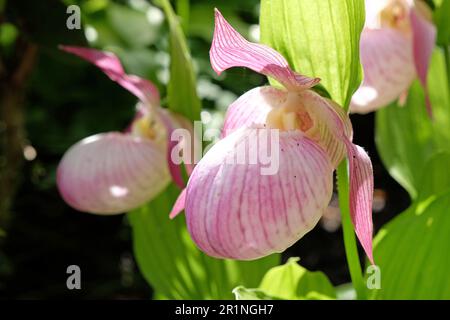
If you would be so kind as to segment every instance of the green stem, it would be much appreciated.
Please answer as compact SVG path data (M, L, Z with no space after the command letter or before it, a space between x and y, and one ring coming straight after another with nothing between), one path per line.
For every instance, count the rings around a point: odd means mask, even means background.
M176 5L176 10L177 14L181 19L181 24L184 32L187 34L189 22L190 10L190 4L189 0L177 0Z
M351 279L357 295L357 299L362 300L366 299L366 294L365 285L358 253L356 239L353 224L350 216L349 193L349 180L347 160L346 158L339 166L337 170L337 178L339 197L339 203L342 219L342 224L345 248L347 261L349 268Z
M447 70L447 79L448 89L450 92L450 46L448 45L446 46L443 47L443 48L445 59Z

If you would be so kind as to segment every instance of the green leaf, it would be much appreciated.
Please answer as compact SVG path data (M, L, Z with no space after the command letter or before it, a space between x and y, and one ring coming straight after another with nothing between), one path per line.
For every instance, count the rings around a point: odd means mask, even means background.
M335 291L328 279L322 272L311 272L297 264L298 258L290 258L286 264L272 268L264 277L259 287L259 289L263 290L266 294L288 300L297 299L332 299L336 297Z
M428 86L434 115L433 122L427 115L424 103L425 99L423 90L418 81L414 82L409 92L406 105L402 107L393 104L376 112L376 144L383 162L391 174L409 193L413 199L417 197L420 186L421 173L427 160L436 152L450 150L450 116L449 89L447 85L447 78L445 64L442 52L439 48L433 55L428 78L429 82Z
M66 25L67 19L71 16L66 11L67 8L62 1L46 0L40 1L7 1L5 10L8 21L16 25L20 31L28 37L34 42L42 46L47 46L53 48L60 44L67 44L83 46L88 46L82 29L68 29Z
M192 62L192 58L190 54L182 28L179 20L172 8L168 0L160 0L163 9L168 20L170 32L170 55L171 59L170 70L170 79L168 87L168 107L172 110L183 115L193 121L200 119L201 103L196 90L196 78Z
M235 299L238 300L280 300L280 298L274 297L269 295L262 290L258 289L248 289L242 286L239 286L233 290L233 294L235 295Z
M371 290L369 294L374 299L450 299L450 280L447 273L450 268L450 258L448 251L450 220L448 213L450 202L450 174L447 167L450 162L450 152L435 154L425 165L422 172L420 182L420 193L418 198L408 210L398 216L381 230L376 237L374 243L374 250L375 260L381 271L381 290Z
M437 36L437 44L444 46L450 45L450 21L449 17L450 7L450 0L442 0L438 7L434 13L434 21L436 25L438 33Z
M434 198L450 191L450 174L448 174L448 170L450 162L450 152L439 152L431 157L426 163L423 170L420 185L418 200L419 203L429 201L430 198Z
M336 296L338 300L354 300L357 298L357 294L355 289L352 283L346 283L335 287L336 295Z
M381 273L381 290L369 290L369 296L374 299L429 299L433 300L450 299L450 277L447 276L450 269L450 258L448 245L450 241L450 216L448 210L450 206L450 192L446 194L429 198L425 201L417 203L384 227L375 238L374 257Z
M168 214L179 192L178 188L172 185L148 205L136 210L128 215L133 229L133 235L134 251L139 267L145 278L154 289L157 295L170 299L232 299L232 289L239 285L250 287L256 287L267 270L279 263L279 255L274 255L255 261L247 261L221 260L208 257L199 250L192 241L187 231L184 216L180 215L174 220L168 219Z
M359 41L365 18L363 0L323 0L319 1L301 0L261 0L261 40L283 54L290 64L296 71L308 76L320 77L323 85L327 90L334 101L347 108L353 93L359 87L362 72L359 57Z

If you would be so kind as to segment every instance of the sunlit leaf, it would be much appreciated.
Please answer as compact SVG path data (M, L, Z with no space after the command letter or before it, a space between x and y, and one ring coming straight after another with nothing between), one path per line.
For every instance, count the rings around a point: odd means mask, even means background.
M420 180L420 187L419 191L418 202L427 201L430 197L434 197L448 192L450 188L450 175L448 172L450 161L450 152L441 152L432 156L426 163L422 172L422 177Z
M450 150L450 108L449 89L447 85L447 80L445 62L441 50L437 50L433 55L428 78L430 95L434 116L433 121L428 117L425 107L425 99L423 91L418 81L414 82L409 92L406 105L401 107L394 104L380 110L376 113L376 140L377 148L385 165L388 169L390 174L407 190L413 199L417 196L420 185L420 177L426 162L435 152Z
M313 272L309 271L298 264L298 258L290 258L286 264L272 268L265 274L258 288L254 289L250 289L240 286L233 290L236 300L271 300L275 299L292 300L327 300L336 298L336 292L329 280L322 272Z
M327 90L334 101L347 108L353 92L359 87L361 79L361 69L359 57L359 44L360 36L364 23L364 0L344 0L340 1L332 0L311 1L307 0L261 0L261 40L283 54L296 71L308 76L318 77L322 79L322 84Z
M267 294L262 290L258 289L248 289L242 286L239 286L233 290L233 294L235 295L235 299L238 300L278 300L281 298L278 298L271 296Z
M448 166L450 159L450 153L445 153L434 156L424 167L421 180L421 192L419 197L411 207L388 224L380 231L375 239L374 256L381 273L381 290L369 290L369 296L378 299L450 299L450 279L447 274L450 267L450 257L448 245L450 241L450 216L448 210L450 206L450 175L448 171Z

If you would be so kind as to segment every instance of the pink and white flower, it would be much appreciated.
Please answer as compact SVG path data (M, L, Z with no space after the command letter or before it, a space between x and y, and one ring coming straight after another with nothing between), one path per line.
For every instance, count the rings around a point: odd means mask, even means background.
M246 41L216 9L214 38L210 52L211 65L218 74L231 67L246 67L277 80L284 88L266 86L253 89L243 95L230 106L227 112L221 140L212 147L194 169L186 187L174 206L170 217L174 217L185 208L189 233L200 249L213 257L247 260L255 259L285 250L313 228L325 211L331 199L333 187L333 172L347 154L350 167L350 193L351 215L357 235L368 257L372 262L372 219L373 173L370 159L362 148L351 143L352 129L348 115L337 104L309 90L321 80L301 75L292 70L285 59L271 47ZM250 153L257 146L244 143L248 141L259 141L267 137L272 130L279 132L279 143L276 147L279 154L279 169L275 175L261 175L260 164L235 164L233 160L241 150ZM258 143L259 147L265 148L268 144Z
M187 121L159 106L160 100L157 88L149 81L133 75L126 74L119 60L114 54L87 48L62 46L62 50L76 55L92 63L102 70L107 76L137 97L140 102L138 106L135 118L125 132L111 132L97 134L86 138L73 145L64 155L57 169L57 186L64 200L72 207L81 211L99 214L117 214L125 212L145 204L166 188L172 178L181 187L185 187L179 167L170 160L170 146L169 138L172 131L179 127L186 126Z
M360 49L361 61L364 72L364 80L360 87L355 93L351 102L351 111L357 113L367 113L388 105L398 99L402 103L413 80L418 77L425 91L427 111L431 116L431 104L428 97L427 76L430 58L435 44L436 29L432 22L431 9L421 0L365 0L366 12L366 20L364 29L361 35Z

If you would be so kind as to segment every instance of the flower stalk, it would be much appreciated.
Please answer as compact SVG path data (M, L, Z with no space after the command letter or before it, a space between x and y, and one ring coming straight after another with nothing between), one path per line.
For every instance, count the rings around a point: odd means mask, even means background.
M450 91L450 47L448 44L447 46L443 46L443 49L445 60L447 71L447 83L449 91Z

